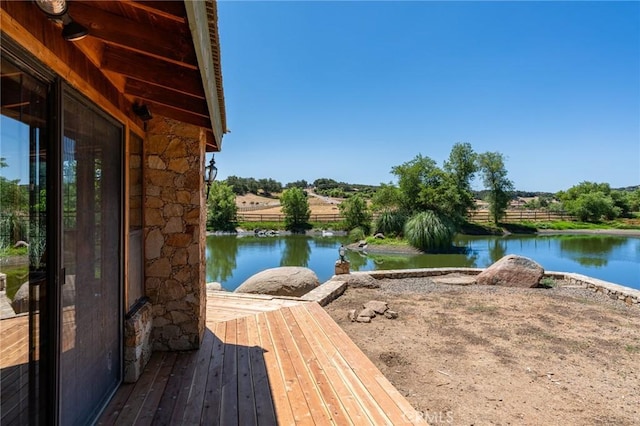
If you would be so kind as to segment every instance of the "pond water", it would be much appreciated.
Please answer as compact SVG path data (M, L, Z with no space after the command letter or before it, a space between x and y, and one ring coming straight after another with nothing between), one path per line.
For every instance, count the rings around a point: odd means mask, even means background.
M453 244L460 249L454 254L389 255L368 253L368 255L347 251L347 258L350 262L352 271L445 267L486 267L507 254L521 255L536 260L545 270L578 273L640 290L640 238L596 235L551 235L469 236L459 235ZM304 266L313 270L322 284L334 274L334 264L338 257L338 249L341 243L348 243L345 237L302 236L298 235L271 237L241 236L212 236L207 237L207 282L220 282L225 289L233 290L251 276L265 269L283 266Z

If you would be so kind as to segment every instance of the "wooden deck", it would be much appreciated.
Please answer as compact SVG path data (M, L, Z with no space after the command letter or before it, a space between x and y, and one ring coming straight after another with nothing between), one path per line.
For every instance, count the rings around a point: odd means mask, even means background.
M0 425L9 424L26 424L28 420L29 362L29 314L21 314L8 318L0 319L0 400L1 404L0 415ZM68 337L62 347L63 351L72 350L75 344L75 313L74 306L64 307L63 316L63 333ZM33 356L37 360L39 356L39 350L37 346ZM36 329L34 339L39 338ZM34 322L38 322L39 318L35 316Z
M235 425L350 424L356 425L425 424L420 416L372 363L318 304L264 297L208 294L207 327L201 348L197 351L154 353L138 383L122 385L100 419L98 424L137 425L188 425L207 424Z
M28 339L29 335L28 328L28 315L13 316L13 317L0 320L0 425L9 424L23 424L28 421L28 348Z

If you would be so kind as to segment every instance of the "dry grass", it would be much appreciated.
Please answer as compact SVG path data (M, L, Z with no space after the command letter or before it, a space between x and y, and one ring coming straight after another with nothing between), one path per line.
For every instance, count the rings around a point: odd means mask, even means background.
M272 198L251 194L248 194L240 196L236 196L236 204L239 209L250 207L255 207L248 213L265 214L282 214L282 210L279 205L279 198L280 194L277 194ZM339 214L340 212L337 204L329 203L320 198L309 196L309 204L312 215L325 214Z

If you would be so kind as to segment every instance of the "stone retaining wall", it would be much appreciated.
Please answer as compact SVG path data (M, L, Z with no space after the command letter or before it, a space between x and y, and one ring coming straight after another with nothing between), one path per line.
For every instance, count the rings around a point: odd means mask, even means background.
M300 300L317 302L323 307L343 294L347 287L347 283L333 278L300 297Z
M470 275L477 275L485 269L479 268L423 268L421 269L389 270L383 270L359 272L355 272L351 274L367 274L374 278L379 279L390 278L390 279L413 278L418 278L445 275L455 273Z
M597 292L607 295L611 298L623 301L628 305L635 305L640 307L640 290L638 290L605 281L582 275L573 273L551 272L546 272L545 277L568 280L572 285L579 285Z
M547 271L543 276L561 280L566 280L573 285L579 285L597 292L602 293L610 297L624 302L628 305L634 305L640 307L640 290L638 290L579 274ZM391 270L368 271L362 272L352 272L352 275L359 274L367 274L376 279L383 279L387 278L392 279L415 278L438 276L455 273L469 275L476 275L483 271L483 268L425 268L423 269Z

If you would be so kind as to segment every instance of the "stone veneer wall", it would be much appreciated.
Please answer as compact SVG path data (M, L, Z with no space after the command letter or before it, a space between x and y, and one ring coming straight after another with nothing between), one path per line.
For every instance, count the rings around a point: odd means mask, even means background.
M150 358L152 353L151 342L151 337L153 322L153 309L151 304L146 302L137 309L135 313L125 320L125 337L124 360L124 383L132 383L137 381Z
M156 117L150 121L145 142L144 198L145 258L145 292L152 306L153 318L152 342L154 350L188 350L198 348L201 342L205 325L206 302L205 281L205 268L206 208L205 204L203 174L205 147L205 134L200 128L161 117Z

